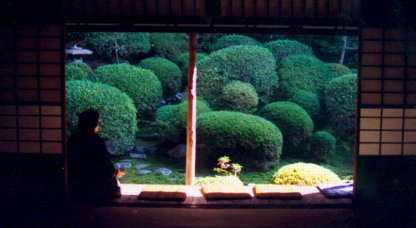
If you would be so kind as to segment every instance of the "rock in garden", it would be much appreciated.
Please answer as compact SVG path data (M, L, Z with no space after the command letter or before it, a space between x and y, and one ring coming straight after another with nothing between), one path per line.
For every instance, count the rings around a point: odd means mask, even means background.
M117 162L115 165L119 168L131 168L132 164L129 162Z
M172 182L176 182L180 179L177 177L173 177L168 179Z
M170 149L167 153L170 157L177 158L184 158L186 155L186 145L184 144L180 144L178 145L172 149Z
M148 174L152 172L151 170L141 170L143 169L137 171L138 176L139 175L143 175Z
M136 145L136 147L135 147L137 151L142 153L153 154L156 150L156 148L152 146L146 146Z
M143 159L147 159L147 155L142 153L130 153L130 157L135 158Z
M134 167L137 169L141 169L145 168L149 166L149 164L138 164Z
M130 145L132 146L128 146L126 149L127 152L131 152L136 150L136 146L134 145Z
M167 176L171 174L172 172L170 169L166 168L160 168L154 171L158 174L159 174Z

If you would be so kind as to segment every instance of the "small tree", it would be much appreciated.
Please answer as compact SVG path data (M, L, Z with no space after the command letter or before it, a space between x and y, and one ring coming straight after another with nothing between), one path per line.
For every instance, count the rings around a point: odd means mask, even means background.
M213 169L215 172L221 175L232 175L237 176L241 171L243 167L240 164L236 163L232 163L231 165L231 161L230 157L226 156L221 156L223 157L218 158L217 163L217 167Z

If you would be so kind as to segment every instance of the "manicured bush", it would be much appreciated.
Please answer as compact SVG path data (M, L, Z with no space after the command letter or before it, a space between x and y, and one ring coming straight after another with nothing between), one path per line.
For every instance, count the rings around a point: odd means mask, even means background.
M89 109L97 110L100 114L100 127L99 134L107 141L109 148L113 148L117 154L123 154L127 146L134 144L137 131L136 110L132 100L124 93L114 87L100 83L96 83L86 80L73 80L67 82L66 86L67 108L67 124L69 132L73 132L76 128L78 119L77 114Z
M318 131L314 133L313 133L309 140L310 151L314 158L320 161L324 161L327 157L329 155L333 153L335 149L336 141L335 137L330 133L325 131Z
M240 180L238 176L217 176L213 177L203 177L198 179L195 183L196 186L202 186L200 187L209 186L231 186L229 185L236 186L242 186L244 185L242 181Z
M327 63L326 65L329 71L329 74L332 75L331 79L333 79L333 78L352 73L350 69L347 67L341 64L335 63Z
M139 116L148 111L154 110L159 107L162 99L162 86L160 81L152 71L127 64L110 64L108 65L104 65L97 68L94 73L94 77L95 81L111 85L119 89L129 95L133 100Z
M348 74L331 80L325 89L325 101L326 113L329 118L329 122L333 130L340 136L344 138L352 138L354 133L354 129L356 101L357 74Z
M89 78L87 73L81 68L77 66L70 65L66 65L65 68L65 73L66 79L67 81L72 80L88 80Z
M280 102L274 102L266 105L260 110L259 115L270 121L276 125L281 131L283 135L285 144L285 148L284 153L288 153L288 149L292 147L296 148L298 146L304 141L307 140L312 133L314 128L314 124L311 118L305 110L300 106L294 103L286 101L282 101Z
M131 33L111 32L93 32L86 35L85 41L88 47L92 48L100 57L108 59L112 59L116 57L116 51L119 58L128 58L147 53L150 51L150 37L149 33L141 33L135 32Z
M87 64L83 62L79 61L76 61L72 62L66 65L69 66L76 66L80 68L87 73L89 78L91 78L93 75L93 71L91 67Z
M256 110L258 103L259 98L255 89L251 84L246 83L239 81L233 81L224 86L222 94L220 95L221 101L220 108L224 110L236 111L246 113L252 113Z
M138 66L147 69L152 70L159 79L162 85L163 89L163 97L168 98L175 95L180 89L182 84L181 83L182 75L181 71L177 65L169 60L163 58L155 57L151 57L141 61Z
M178 57L177 61L180 68L182 72L182 84L185 85L186 85L188 77L188 73L189 57L189 53L184 53ZM196 65L200 64L198 63L200 62L208 56L206 53L197 53L196 56Z
M198 72L198 94L206 99L213 108L218 107L219 101L218 96L222 91L223 87L232 80L237 80L252 84L256 90L262 103L267 103L271 97L272 93L278 85L278 77L275 70L275 60L273 55L268 49L261 47L245 45L241 45L237 46L232 46L212 53L205 59L200 62Z
M301 162L297 163L284 166L277 171L274 175L272 179L272 183L280 185L287 185L310 186L314 186L319 184L328 183L341 183L340 178L334 173L332 171L318 165L310 163L304 163Z
M281 150L283 142L283 138L279 129L272 123L260 117L248 114L226 111L206 112L197 118L197 135L199 147L199 155L205 160L204 164L215 162L217 158L225 155L233 158L233 161L238 163L245 167L251 167L259 169L268 169L278 163L281 154Z
M254 39L248 36L242 35L224 35L215 41L211 46L211 52L220 50L221 49L231 46L236 45L247 45L262 46L261 44Z
M163 143L172 144L176 144L184 141L186 136L187 118L188 101L184 101L180 103L175 105L166 105L159 108L156 113L156 120L160 127L160 138ZM196 104L196 115L198 116L211 110L206 102L202 100L197 100Z
M184 53L188 52L188 45L189 47L188 36L184 33L151 33L151 41L152 49L156 56L163 57L168 59L176 63L179 56Z
M300 42L292 40L277 40L269 42L268 42L264 44L264 47L268 48L273 54L274 55L276 59L276 63L279 64L282 59L290 55L311 55L312 57L313 53L312 48Z
M321 108L320 104L320 100L316 93L311 92L303 90L296 90L298 89L291 91L288 101L298 104L300 106L313 118L317 117L319 115Z

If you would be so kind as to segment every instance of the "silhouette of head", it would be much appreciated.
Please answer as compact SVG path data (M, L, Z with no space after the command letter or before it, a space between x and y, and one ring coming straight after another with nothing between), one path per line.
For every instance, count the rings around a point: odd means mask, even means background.
M97 111L93 110L86 110L78 115L78 128L79 130L88 131L95 131L96 127L97 128L99 121L99 114Z

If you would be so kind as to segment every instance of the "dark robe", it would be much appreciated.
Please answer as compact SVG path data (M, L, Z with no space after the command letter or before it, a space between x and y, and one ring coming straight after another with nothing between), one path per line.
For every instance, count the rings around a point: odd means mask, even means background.
M116 170L109 158L109 154L106 146L103 140L96 134L92 132L80 131L71 135L71 136L68 142L68 169L70 194L73 199L88 200L98 200L120 196L120 191L115 176Z

